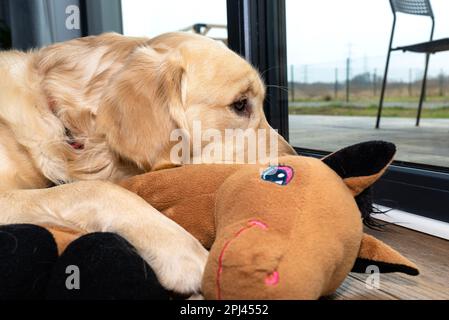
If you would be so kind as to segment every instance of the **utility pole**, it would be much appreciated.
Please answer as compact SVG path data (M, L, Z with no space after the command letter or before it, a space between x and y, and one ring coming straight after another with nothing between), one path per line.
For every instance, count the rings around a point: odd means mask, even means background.
M351 66L352 44L353 43L348 43L348 56L346 60L346 102L348 103L350 100L350 78L351 74L350 70Z
M304 68L304 83L307 84L308 82L308 65L305 65Z
M295 98L295 80L294 69L294 65L291 65L291 83L290 81L291 86L290 91L291 89L291 101L294 102Z
M439 95L440 97L444 96L444 74L443 69L441 69L439 77Z
M363 71L366 75L368 72L368 58L366 54L364 54L363 59L363 67L364 69Z
M335 68L335 75L334 92L334 99L336 100L338 97L339 84L338 81L338 68Z
M351 62L350 58L347 58L346 61L346 102L349 102L350 100L350 62Z
M373 74L373 94L375 98L377 95L377 68L375 68Z
M408 93L411 98L412 95L412 86L413 82L412 75L412 70L410 67L409 72L409 76L408 89Z

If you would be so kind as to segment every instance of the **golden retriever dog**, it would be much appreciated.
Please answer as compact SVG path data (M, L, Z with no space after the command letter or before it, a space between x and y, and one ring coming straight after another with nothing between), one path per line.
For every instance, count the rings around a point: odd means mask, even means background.
M29 223L67 227L86 232L104 231L117 233L129 241L154 270L160 281L166 288L181 293L199 292L202 273L208 255L200 243L179 226L161 214L139 197L115 185L120 179L144 172L174 166L170 159L170 133L177 128L190 132L194 121L201 120L204 129L213 128L222 131L226 129L270 129L263 112L264 86L257 72L243 59L220 43L201 36L184 33L170 33L152 39L127 37L116 34L108 34L71 40L26 53L16 51L0 52L0 224ZM293 149L279 136L279 154L294 154Z

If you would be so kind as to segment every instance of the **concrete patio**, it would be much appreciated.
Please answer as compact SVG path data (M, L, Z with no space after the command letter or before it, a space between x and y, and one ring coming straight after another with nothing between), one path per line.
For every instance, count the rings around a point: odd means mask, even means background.
M399 149L395 160L449 167L449 119L422 119L420 128L414 125L415 119L409 118L382 118L381 129L374 130L375 118L371 117L322 116L308 115L290 115L290 141L294 146L311 149L331 151L356 143L369 140L383 140L395 143Z

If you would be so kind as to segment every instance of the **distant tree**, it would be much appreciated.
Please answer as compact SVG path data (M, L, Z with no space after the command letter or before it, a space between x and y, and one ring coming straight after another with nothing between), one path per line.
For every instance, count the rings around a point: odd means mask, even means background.
M365 72L357 75L352 78L351 82L356 85L367 85L372 83L372 80L371 75L369 72Z

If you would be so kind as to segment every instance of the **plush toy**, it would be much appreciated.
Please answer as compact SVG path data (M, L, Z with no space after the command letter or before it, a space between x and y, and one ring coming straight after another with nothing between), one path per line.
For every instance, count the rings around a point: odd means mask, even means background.
M267 167L259 165L194 165L137 176L122 183L124 187L138 194L160 211L181 225L198 239L211 251L203 278L203 293L206 299L314 299L331 294L337 289L351 270L365 272L368 265L377 265L381 272L399 271L413 275L418 273L417 267L385 244L363 233L362 218L369 219L372 206L368 189L384 172L394 156L395 145L383 142L368 142L343 149L321 160L308 157L292 156L281 158L279 166Z
M369 224L372 207L369 188L384 172L395 154L395 145L384 142L368 142L349 147L328 156L322 160L298 156L282 157L278 166L244 165L191 165L149 173L131 178L122 182L122 186L138 194L160 211L178 223L197 238L210 252L203 279L202 292L206 299L314 299L331 294L338 288L350 271L364 272L369 265L377 266L380 272L401 272L411 275L418 275L418 269L414 264L382 242L363 233L363 220ZM135 265L142 265L138 257L100 251L86 256L85 252L95 247L95 239L102 234L86 235L70 243L78 235L52 229L62 255L58 260L51 254L57 265L67 252L76 251L61 266L67 266L67 261L75 265L81 260L83 267L92 269L92 279L99 272L116 268L116 275L120 280L113 280L112 292L121 286L133 285L135 290L124 289L125 293L138 298L167 297L166 293L159 287L153 276L148 284ZM46 290L52 292L51 287L63 287L62 282L68 275L46 275L50 282ZM88 288L95 291L110 275L103 275ZM113 235L109 235L121 245L129 246L125 240ZM67 289L56 290L56 296L67 295ZM106 264L98 269L96 264L104 259ZM106 236L102 243L106 248L110 240ZM139 294L146 287L150 292ZM88 242L84 247L78 242ZM125 248L123 252L131 251Z

